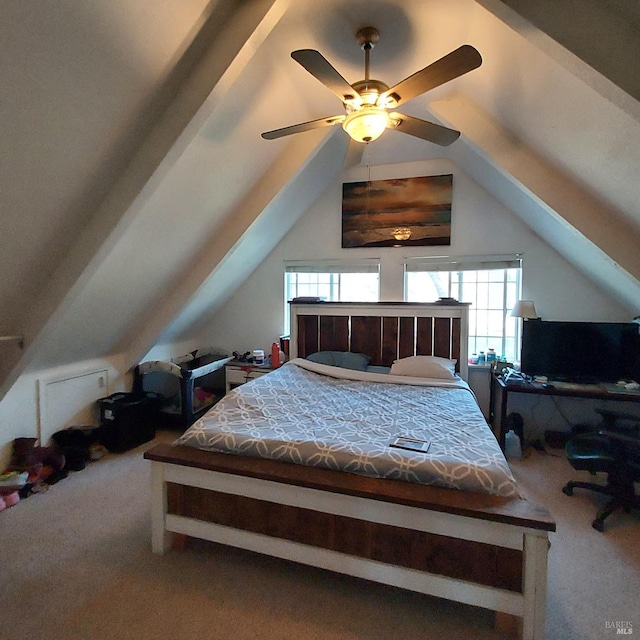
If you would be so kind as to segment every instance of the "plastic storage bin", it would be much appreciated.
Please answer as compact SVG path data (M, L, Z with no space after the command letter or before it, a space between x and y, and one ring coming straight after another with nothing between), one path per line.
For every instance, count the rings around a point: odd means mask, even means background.
M149 441L155 437L156 422L159 408L159 394L122 392L113 394L98 401L100 409L101 442L110 452L123 452Z

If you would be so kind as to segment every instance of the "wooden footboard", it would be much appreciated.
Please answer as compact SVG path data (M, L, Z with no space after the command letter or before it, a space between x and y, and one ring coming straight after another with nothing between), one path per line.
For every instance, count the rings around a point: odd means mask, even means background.
M162 553L170 547L173 533L197 537L509 614L522 618L522 635L526 640L543 639L546 599L548 535L556 526L547 511L527 501L379 479L273 461L206 452L187 447L160 444L144 454L152 463L152 551Z

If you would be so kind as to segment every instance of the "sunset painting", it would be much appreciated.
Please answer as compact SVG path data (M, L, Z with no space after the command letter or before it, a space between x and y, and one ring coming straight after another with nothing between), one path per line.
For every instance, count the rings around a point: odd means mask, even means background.
M342 228L342 248L450 245L451 226L452 174L445 175L348 183L343 183Z

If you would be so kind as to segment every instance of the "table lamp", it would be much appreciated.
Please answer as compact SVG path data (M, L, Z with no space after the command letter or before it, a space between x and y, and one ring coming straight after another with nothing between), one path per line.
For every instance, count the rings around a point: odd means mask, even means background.
M511 312L511 316L526 319L538 318L533 300L518 300L513 308Z
M522 318L522 321L539 318L538 317L533 300L518 300L512 310L510 315L513 317ZM519 363L522 347L522 327L518 325L518 332L520 335L520 353L517 358L519 367Z

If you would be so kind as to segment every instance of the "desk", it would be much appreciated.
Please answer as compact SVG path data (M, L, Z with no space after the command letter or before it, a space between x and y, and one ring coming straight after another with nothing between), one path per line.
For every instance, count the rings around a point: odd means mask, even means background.
M504 450L506 432L504 430L506 423L509 394L516 393L531 394L543 396L553 396L600 400L613 400L640 403L640 391L616 390L616 385L578 384L559 382L551 382L546 387L539 383L531 382L505 382L501 376L491 373L490 405L490 425L495 428L498 417L499 439L500 446Z

